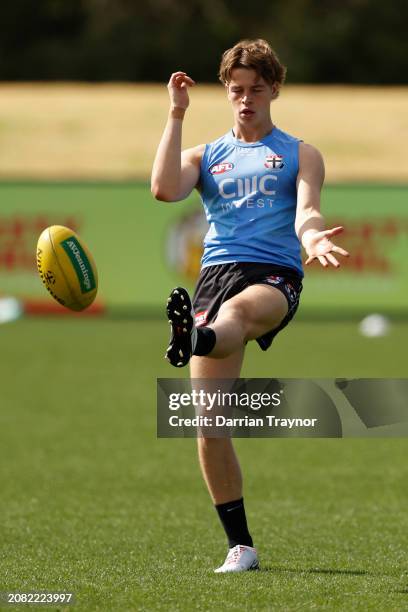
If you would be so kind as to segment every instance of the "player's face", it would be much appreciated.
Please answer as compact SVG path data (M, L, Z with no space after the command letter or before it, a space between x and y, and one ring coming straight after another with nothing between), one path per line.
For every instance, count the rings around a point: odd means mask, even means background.
M227 88L228 92L228 98L232 105L235 119L239 123L248 125L261 122L270 118L270 103L275 98L276 92L276 88L268 83L253 70L244 68L235 68L231 74L231 80L228 84Z

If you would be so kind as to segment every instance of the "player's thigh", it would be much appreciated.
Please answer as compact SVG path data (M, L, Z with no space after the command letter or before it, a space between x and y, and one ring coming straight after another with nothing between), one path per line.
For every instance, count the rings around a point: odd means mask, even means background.
M245 340L255 339L277 327L288 313L288 302L284 294L278 289L269 285L261 284L255 284L248 287L222 305L217 318L221 320L224 314L234 313L245 331Z

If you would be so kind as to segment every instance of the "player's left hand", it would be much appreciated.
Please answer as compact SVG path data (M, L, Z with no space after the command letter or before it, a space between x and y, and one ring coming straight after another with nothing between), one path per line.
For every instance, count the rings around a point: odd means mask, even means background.
M314 259L318 259L323 267L326 267L330 264L337 268L341 265L332 253L337 253L346 257L350 254L345 250L337 246L331 242L330 238L335 235L340 234L345 229L342 227L336 227L334 228L314 233L309 239L306 249L308 257L305 263L307 265L311 263Z

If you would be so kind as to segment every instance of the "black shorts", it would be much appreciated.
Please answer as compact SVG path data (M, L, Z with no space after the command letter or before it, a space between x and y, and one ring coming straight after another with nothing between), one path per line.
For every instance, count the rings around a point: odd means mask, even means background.
M193 298L193 304L196 315L196 326L203 326L215 321L222 304L248 287L257 284L263 284L274 286L284 294L288 302L288 313L277 327L258 338L257 341L262 350L266 351L270 346L275 336L290 322L297 310L302 289L302 278L295 269L274 264L250 262L236 262L204 267L201 271Z

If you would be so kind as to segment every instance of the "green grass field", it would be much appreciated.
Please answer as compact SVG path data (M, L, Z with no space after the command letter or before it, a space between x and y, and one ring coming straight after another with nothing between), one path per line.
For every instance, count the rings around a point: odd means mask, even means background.
M154 203L146 182L168 108L165 86L2 85L0 99L1 167L0 264L0 293L51 300L36 275L33 256L40 223L75 223L98 261L101 297L113 318L28 318L0 327L2 362L0 377L0 591L73 591L76 596L75 610L86 612L264 610L283 612L299 610L390 611L408 610L407 438L325 439L238 439L235 443L243 466L248 521L261 558L262 571L238 576L213 575L212 570L225 560L226 540L199 473L194 440L156 438L156 378L188 375L188 370L174 371L163 359L169 329L164 319L134 318L162 312L163 299L175 284L187 282L169 262L164 244L174 221L199 205L197 194L177 206ZM357 267L328 275L309 269L298 317L276 340L266 355L253 342L248 348L242 377L408 377L406 308L408 287L405 165L401 132L405 120L407 89L287 87L273 112L279 126L320 147L325 156L329 186L323 191L323 211L327 218L353 223L338 243L371 261L386 258L391 274L355 273ZM184 146L211 140L230 127L231 116L221 88L198 86L185 127ZM375 310L397 315L388 337L369 340L360 336L351 317ZM393 222L368 238L361 229L384 219ZM333 121L343 100L349 109L347 123ZM137 178L144 182L101 183L94 180ZM332 184L340 180L367 181L372 185ZM25 178L51 180L56 182L19 182ZM68 181L90 177L90 183Z
M2 355L0 431L1 519L0 590L72 590L77 596L76 610L348 610L408 610L407 537L407 439L303 439L236 440L246 482L247 514L263 566L260 572L236 576L214 575L211 570L223 561L226 550L224 536L199 474L193 440L156 440L155 378L179 375L162 358L168 331L166 322L98 319L26 319L0 328ZM408 324L395 324L388 337L370 340L358 336L355 323L320 323L294 322L265 355L254 345L249 347L243 375L248 377L293 376L350 376L407 377L405 350L408 339Z

